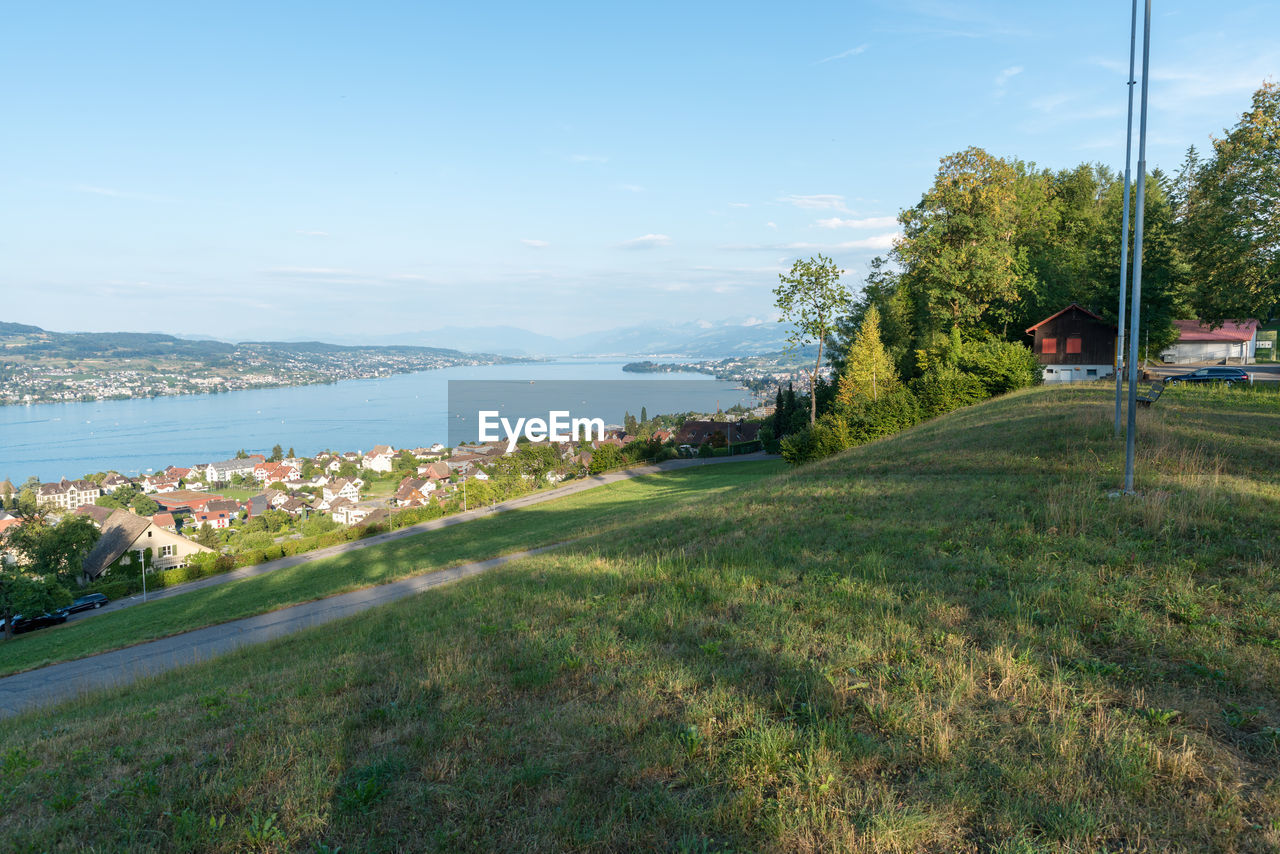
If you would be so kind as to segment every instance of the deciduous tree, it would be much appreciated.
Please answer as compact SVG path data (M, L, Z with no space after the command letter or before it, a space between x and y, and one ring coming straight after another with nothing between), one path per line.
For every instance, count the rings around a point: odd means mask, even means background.
M816 258L795 261L789 274L779 274L780 283L774 290L776 305L780 313L779 322L790 322L793 327L787 338L789 351L797 352L809 344L817 344L817 354L811 375L810 424L815 424L817 415L817 389L824 344L835 330L837 317L845 310L850 299L849 291L840 280L841 272L832 259L819 254Z

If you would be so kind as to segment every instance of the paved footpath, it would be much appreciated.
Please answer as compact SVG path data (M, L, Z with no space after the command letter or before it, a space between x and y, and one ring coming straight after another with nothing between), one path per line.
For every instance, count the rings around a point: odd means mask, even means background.
M554 489L532 493L497 504L447 516L377 535L311 551L148 592L147 601L153 601L269 573L273 571L355 551L382 543L452 526L506 511L535 505L608 484L648 475L698 466L773 459L778 457L755 453L741 456L704 459L677 459L655 464L636 466L608 473L575 480ZM71 620L86 619L144 603L140 594L115 601L102 608L72 615Z
M244 646L259 643L349 616L449 582L476 575L506 563L559 547L552 545L440 570L293 606L266 613L0 678L0 719L98 690L119 685L219 656ZM380 535L164 589L147 597L152 600L263 574L281 568L460 523L505 510L516 509L637 476L701 465L767 459L762 453L706 460L674 460L580 480L555 490L523 496L493 507L458 514ZM138 596L86 614L98 614L142 603Z

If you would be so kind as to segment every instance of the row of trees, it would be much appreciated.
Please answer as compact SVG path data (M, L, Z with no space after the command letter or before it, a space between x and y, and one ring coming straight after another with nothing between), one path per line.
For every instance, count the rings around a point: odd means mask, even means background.
M823 256L797 262L774 291L781 318L794 324L793 347L817 342L820 350L811 373L807 435L794 440L793 447L834 434L849 439L852 422L866 424L868 399L875 409L898 406L896 415L873 423L905 421L913 401L923 415L1036 380L1037 371L1025 343L1025 329L1074 301L1116 322L1121 259L1120 223L1125 191L1121 174L1096 163L1055 171L970 148L943 158L933 183L915 206L899 213L903 234L887 258L875 258L859 296L851 298L833 261ZM1176 176L1153 170L1146 182L1141 344L1147 356L1158 352L1177 339L1173 319L1196 317L1213 325L1232 318L1272 318L1280 308L1280 86L1269 82L1255 93L1252 106L1204 158L1192 147ZM800 436L793 409L781 400L771 428L777 436ZM820 377L824 352L835 380L825 384Z

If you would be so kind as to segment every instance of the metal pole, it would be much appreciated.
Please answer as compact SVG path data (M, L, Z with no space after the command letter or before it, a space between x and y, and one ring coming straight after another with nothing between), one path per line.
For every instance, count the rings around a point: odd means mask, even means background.
M1130 174L1133 122L1133 88L1136 82L1134 72L1135 65L1138 0L1132 0L1130 65L1128 85L1128 103L1122 227L1122 241L1120 267L1120 281L1115 373L1115 434L1117 438L1122 434L1122 401L1125 330L1126 318L1127 276L1129 260Z
M1125 479L1124 492L1130 494L1134 493L1134 462L1136 439L1136 397L1138 332L1140 327L1140 306L1144 225L1147 119L1151 13L1151 0L1145 0L1143 67L1142 77L1137 185L1131 307L1128 376L1128 401L1126 443Z

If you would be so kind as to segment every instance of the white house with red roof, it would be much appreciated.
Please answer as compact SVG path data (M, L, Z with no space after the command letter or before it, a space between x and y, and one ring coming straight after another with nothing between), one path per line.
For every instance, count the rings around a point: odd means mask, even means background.
M395 451L390 445L378 445L363 456L362 466L367 469L378 472L386 473L392 471Z
M1220 363L1227 364L1253 364L1256 357L1258 320L1250 319L1237 321L1226 321L1219 327L1215 328L1196 320L1179 320L1173 321L1179 332L1179 339L1161 354L1162 361L1168 364Z

